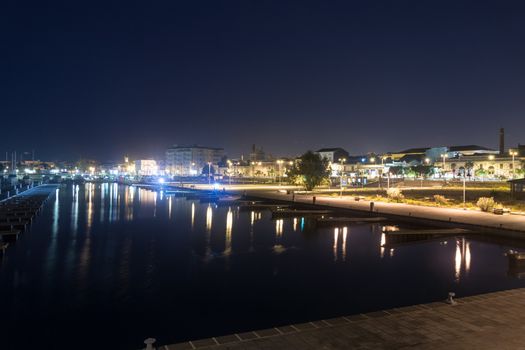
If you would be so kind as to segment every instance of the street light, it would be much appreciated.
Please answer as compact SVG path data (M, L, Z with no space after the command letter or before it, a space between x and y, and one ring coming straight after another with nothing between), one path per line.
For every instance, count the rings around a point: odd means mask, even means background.
M231 187L231 176L232 178L231 171L231 167L232 163L231 160L227 160L228 166L229 180L229 184Z
M443 171L443 177L445 173L445 160L448 156L448 154L444 153L442 155L441 153L442 161L443 167L442 165Z
M515 156L519 155L518 154L518 152L514 150L509 150L509 153L512 157L512 176L513 180L515 176Z
M346 162L346 158L339 158L340 166L340 195L342 198L343 188L343 177L344 163Z
M281 185L281 165L283 164L283 160L277 160L278 168L279 184L280 187Z

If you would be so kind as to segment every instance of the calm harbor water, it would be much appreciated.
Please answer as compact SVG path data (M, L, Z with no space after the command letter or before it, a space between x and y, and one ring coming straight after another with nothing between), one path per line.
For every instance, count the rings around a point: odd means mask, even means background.
M452 238L386 246L382 224L313 229L304 218L272 220L270 211L241 211L235 206L220 206L115 184L87 184L78 186L62 187L48 203L29 231L10 247L0 264L0 299L2 303L0 322L0 349L44 348L49 349L138 349L146 337L154 337L162 344L256 329L444 299L450 290L460 296L524 286L525 282L509 272L505 252L513 246L499 242L488 243L476 239Z

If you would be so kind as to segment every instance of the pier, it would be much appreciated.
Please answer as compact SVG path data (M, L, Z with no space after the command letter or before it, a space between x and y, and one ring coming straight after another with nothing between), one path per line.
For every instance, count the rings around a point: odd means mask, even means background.
M8 198L0 202L0 250L3 252L7 246L7 242L16 241L19 235L26 230L27 227L38 213L51 194L54 194L58 185L41 185L27 190L17 195Z
M429 207L399 203L375 202L361 200L357 201L352 197L334 197L306 194L289 194L276 191L262 190L250 190L245 192L248 197L255 200L273 201L284 204L307 205L312 208L323 210L335 210L352 212L356 215L362 215L366 213L371 216L380 216L390 219L444 227L452 227L468 229L488 233L496 233L515 238L525 238L525 215L497 215L476 210L468 210L452 208L434 207Z
M203 339L169 345L158 346L158 350L215 349L220 350L227 349L231 350L242 349L258 350L267 349L343 350L352 349L370 350L383 349L426 349L430 350L461 349L523 349L522 326L525 322L525 314L522 310L525 306L525 288L516 289L478 295L455 299L453 304L442 301L359 314L314 321Z

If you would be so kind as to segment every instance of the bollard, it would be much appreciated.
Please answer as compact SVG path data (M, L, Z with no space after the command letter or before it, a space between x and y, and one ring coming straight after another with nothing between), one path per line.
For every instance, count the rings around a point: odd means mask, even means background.
M292 196L292 202L295 202L295 193L293 193Z
M374 203L372 200L370 203L370 212L373 212L374 208Z
M455 294L454 292L449 292L448 295L448 299L447 297L446 303L450 304L451 305L455 305L458 303L454 300Z
M313 196L312 198L312 202L315 206L316 200L316 196Z
M146 345L146 350L154 350L153 345L156 341L156 339L154 338L147 338L144 342Z

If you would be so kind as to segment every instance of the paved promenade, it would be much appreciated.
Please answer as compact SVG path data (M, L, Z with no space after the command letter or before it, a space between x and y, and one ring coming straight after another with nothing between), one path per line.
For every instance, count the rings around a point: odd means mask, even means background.
M492 213L487 213L475 210L468 210L449 208L429 207L398 203L374 202L374 213L382 215L408 216L414 218L450 223L468 225L474 225L481 229L505 231L514 231L516 236L521 236L521 233L525 234L525 216L519 215L496 215ZM331 207L365 211L370 211L370 201L366 200L355 201L353 196L333 197L316 195L316 204ZM258 197L270 199L292 201L292 194L279 193L277 190L270 191L265 191L249 190L246 194ZM302 203L312 204L312 195L298 195L296 194L294 198L295 202Z
M244 349L248 350L277 349L333 350L354 349L366 350L373 349L525 349L525 288L505 291L457 299L457 305L451 305L441 302L413 306L312 322L205 339L159 347L163 350L201 349Z

